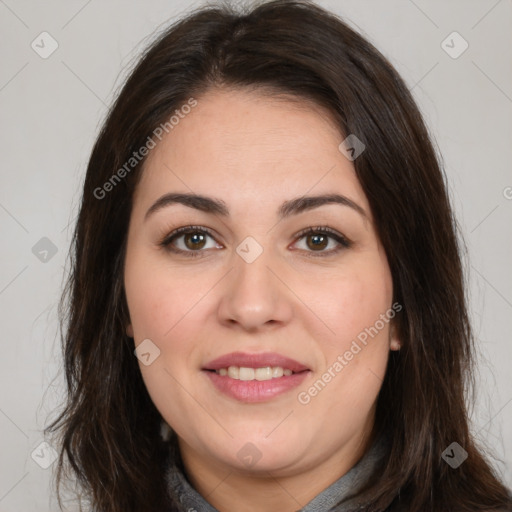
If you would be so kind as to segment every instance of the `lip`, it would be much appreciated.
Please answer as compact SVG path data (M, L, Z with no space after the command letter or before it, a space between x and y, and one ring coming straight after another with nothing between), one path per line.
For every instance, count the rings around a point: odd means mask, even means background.
M295 360L277 353L270 352L255 354L240 352L234 352L217 358L204 365L203 370L217 370L231 366L245 367L250 368L260 368L270 366L278 366L292 370L295 373L303 372L311 369Z
M300 385L311 372L309 368L295 360L276 353L251 354L240 352L234 352L215 359L206 364L202 371L217 390L230 397L242 402L251 403L265 402L287 392ZM258 368L270 366L278 366L292 370L294 374L263 381L254 380L244 381L217 374L214 370L217 370L234 366L252 368Z
M217 390L230 397L241 402L253 403L264 402L270 400L279 395L283 394L300 385L306 377L311 373L307 370L290 375L263 381L251 380L253 381L243 381L220 375L213 371L202 370Z

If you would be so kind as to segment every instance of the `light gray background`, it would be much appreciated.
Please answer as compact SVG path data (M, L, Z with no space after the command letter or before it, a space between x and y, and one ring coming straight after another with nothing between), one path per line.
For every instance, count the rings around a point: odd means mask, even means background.
M127 66L169 21L198 3L164 0L130 2L118 0L48 1L0 0L0 55L1 168L0 219L2 234L0 277L0 308L2 332L0 367L0 512L45 512L58 510L50 486L51 468L44 470L30 457L33 451L47 458L49 450L36 449L44 439L41 432L63 392L56 308L64 277L72 223L75 218L88 156L106 112L127 73ZM473 432L495 454L495 467L512 486L512 381L511 377L512 279L511 271L512 177L510 170L512 133L512 1L496 0L333 0L317 2L346 18L352 26L369 38L392 62L411 87L444 158L454 205L469 249L467 265L473 322L479 345L478 399L472 413ZM446 53L440 43L455 30L470 44L467 50L455 60ZM59 45L53 54L44 60L30 46L43 30L49 32ZM50 239L59 251L43 263L31 250L42 236ZM461 48L459 41L448 39L453 51Z

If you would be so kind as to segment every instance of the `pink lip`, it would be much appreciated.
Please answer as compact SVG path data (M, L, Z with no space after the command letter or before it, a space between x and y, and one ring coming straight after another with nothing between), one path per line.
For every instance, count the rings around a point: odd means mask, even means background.
M239 352L235 352L220 357L206 364L203 371L213 385L221 392L239 401L252 403L267 401L296 387L305 379L310 372L309 368L293 359L274 353L250 354ZM293 375L262 381L244 381L220 375L210 370L216 370L230 366L253 368L279 366L293 371Z
M212 360L204 366L203 370L216 370L233 366L252 368L260 368L270 366L279 366L285 369L289 369L296 373L302 372L309 369L309 368L293 359L283 356L277 353L270 352L257 354L251 354L240 352L234 352Z
M264 381L259 381L255 380L249 381L243 381L220 375L212 371L203 371L217 389L223 393L239 401L254 403L267 401L296 387L309 375L310 371L306 371Z

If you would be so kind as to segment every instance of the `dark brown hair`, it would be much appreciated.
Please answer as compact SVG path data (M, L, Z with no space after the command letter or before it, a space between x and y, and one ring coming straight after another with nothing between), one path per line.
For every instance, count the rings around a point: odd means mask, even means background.
M59 434L61 446L57 475L58 484L71 473L97 512L150 512L169 508L162 475L167 455L178 456L160 436L161 417L144 386L131 339L124 332L129 319L123 285L124 255L133 195L143 167L143 159L100 199L97 192L169 116L192 97L198 99L212 87L268 89L328 108L339 124L340 135L355 134L367 148L354 162L357 176L369 201L378 233L387 255L393 279L394 297L404 308L395 320L403 349L392 353L378 400L375 430L387 434L391 442L383 465L368 486L373 498L368 510L379 511L398 504L409 512L490 510L509 505L511 498L469 433L466 405L472 383L473 341L467 310L457 230L447 194L444 175L421 116L409 90L392 66L371 44L334 15L307 1L270 1L239 12L228 5L208 6L193 12L169 27L141 57L110 111L92 151L83 188L83 197L70 251L71 271L60 305L67 392L66 405L46 431ZM454 470L440 456L454 440L468 452L467 460Z

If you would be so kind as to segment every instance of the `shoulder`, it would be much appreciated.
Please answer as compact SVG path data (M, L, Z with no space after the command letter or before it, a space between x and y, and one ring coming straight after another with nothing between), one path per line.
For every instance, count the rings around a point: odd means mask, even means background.
M384 512L408 512L404 507L397 503L398 504L393 504L388 507ZM475 508L474 512L512 512L512 505L509 507L502 508L496 509L490 509L486 510L480 509L476 510Z

